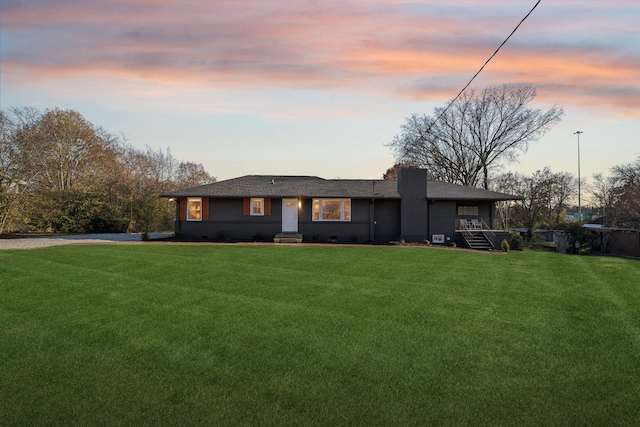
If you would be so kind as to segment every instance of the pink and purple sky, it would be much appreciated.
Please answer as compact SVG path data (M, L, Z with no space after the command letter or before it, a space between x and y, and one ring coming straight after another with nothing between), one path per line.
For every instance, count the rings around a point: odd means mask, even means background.
M361 0L284 1L280 0L2 0L1 13L1 108L31 106L43 109L57 107L77 110L92 122L113 133L125 135L132 145L168 148L177 159L201 162L219 180L250 174L316 175L326 178L378 178L395 162L387 144L411 113L427 113L451 100L535 4L537 0L427 0L423 1ZM580 141L582 178L588 181L597 171L607 175L611 166L629 163L640 156L640 0L543 0L472 85L478 88L506 83L532 83L537 89L536 108L562 105L566 113L562 122L520 156L520 161L503 169L529 174L546 166L577 175L577 130L583 131Z

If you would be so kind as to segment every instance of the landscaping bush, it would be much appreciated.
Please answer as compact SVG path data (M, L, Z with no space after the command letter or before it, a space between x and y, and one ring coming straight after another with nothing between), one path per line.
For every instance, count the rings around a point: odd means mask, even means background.
M521 235L517 232L513 231L509 232L509 237L508 241L510 249L511 250L516 250L520 251L523 250L523 240Z
M593 236L591 232L583 227L581 223L577 222L566 225L565 229L567 236L567 253L580 254L586 254L591 252Z

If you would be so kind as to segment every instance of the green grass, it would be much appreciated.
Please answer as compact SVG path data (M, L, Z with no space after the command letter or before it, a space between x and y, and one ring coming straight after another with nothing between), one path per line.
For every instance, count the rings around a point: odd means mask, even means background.
M298 425L302 426L449 425L636 425L640 419L640 262L609 257L572 256L530 251L493 254L406 247L141 245L67 246L37 250L0 252L0 425Z

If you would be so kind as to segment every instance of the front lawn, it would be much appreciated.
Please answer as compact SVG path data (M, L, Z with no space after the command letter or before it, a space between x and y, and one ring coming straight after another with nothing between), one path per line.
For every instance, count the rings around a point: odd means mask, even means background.
M610 257L569 256L543 252L479 253L411 247L176 245L137 245L67 246L35 250L0 252L0 425L355 425L634 425L640 418L640 262Z

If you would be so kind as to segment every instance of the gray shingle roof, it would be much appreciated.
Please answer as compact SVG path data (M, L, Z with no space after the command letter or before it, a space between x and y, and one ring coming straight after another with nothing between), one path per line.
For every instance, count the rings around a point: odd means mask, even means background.
M497 201L502 200L518 200L522 197L483 189L444 182L436 181L429 181L427 185L427 198L435 200L493 200Z
M397 190L397 181L387 180L360 180L338 179L328 180L313 176L248 175L242 177L174 191L162 194L161 197L209 197L213 198L240 197L269 197L273 198L290 197L345 198L377 198L399 199L400 195ZM426 196L430 199L441 200L509 200L520 199L517 196L437 181L428 181Z

